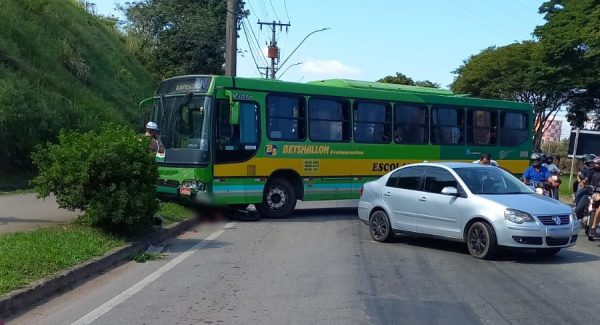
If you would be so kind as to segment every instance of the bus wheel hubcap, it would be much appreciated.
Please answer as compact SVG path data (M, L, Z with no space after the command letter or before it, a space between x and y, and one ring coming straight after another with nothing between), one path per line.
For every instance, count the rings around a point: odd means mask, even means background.
M266 200L268 205L271 209L276 210L280 209L286 204L287 200L287 195L284 190L280 187L279 186L275 186L275 187L270 188L269 192L268 192Z

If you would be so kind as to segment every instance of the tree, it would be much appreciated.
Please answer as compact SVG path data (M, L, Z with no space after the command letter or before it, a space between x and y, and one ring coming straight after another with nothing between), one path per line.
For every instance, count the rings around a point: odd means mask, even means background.
M98 131L80 132L61 132L58 143L49 145L45 148L41 148L33 154L33 160L38 169L39 174L32 181L41 197L46 198L53 192L60 207L72 210L78 209L85 213L81 219L94 227L125 234L133 234L147 230L156 221L153 217L158 208L154 186L158 177L158 171L154 155L148 150L149 140L127 127L114 124L105 124Z
M438 88L441 86L437 83L435 83L428 80L420 81L415 81L411 78L401 73L396 72L395 76L388 75L381 79L377 80L377 82L396 84L415 86L434 88Z
M529 41L521 43L516 43L501 47L490 47L466 60L454 73L456 77L451 87L454 92L465 93L477 97L518 101L528 103L533 106L535 119L534 134L534 149L540 150L542 133L549 124L545 122L554 118L560 109L568 100L567 92L557 80L560 76L555 69L544 63L541 45L536 42Z
M163 77L186 74L222 74L223 70L225 46L225 31L227 6L225 0L147 0L143 1L128 2L120 7L127 19L124 25L124 30L127 35L129 45L140 58L151 68ZM239 1L239 13L241 19L249 13L244 8L244 1Z
M568 107L568 119L573 125L581 127L588 118L588 112L597 128L600 124L600 54L600 0L551 0L543 3L539 10L547 23L535 29L535 34L539 39L542 46L546 62L557 69L562 76L561 82L570 89Z

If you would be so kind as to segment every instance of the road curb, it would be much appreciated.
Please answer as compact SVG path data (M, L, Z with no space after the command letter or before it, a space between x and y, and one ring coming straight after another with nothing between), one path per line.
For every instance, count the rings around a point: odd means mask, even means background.
M80 281L104 271L128 258L135 252L145 249L149 244L161 242L189 229L198 223L194 217L193 219L186 220L167 228L162 228L146 236L140 240L112 250L102 256L72 267L59 273L37 281L23 288L12 291L0 297L0 320L14 314L31 306L35 303L43 299L48 298L59 292L65 292L71 290L73 285Z

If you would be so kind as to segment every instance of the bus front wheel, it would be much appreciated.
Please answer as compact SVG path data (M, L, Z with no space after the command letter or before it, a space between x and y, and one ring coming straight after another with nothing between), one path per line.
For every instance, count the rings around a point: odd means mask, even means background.
M262 203L257 205L256 207L261 216L268 218L282 218L287 216L294 210L297 199L296 194L292 185L289 181L281 178L275 178L277 179L270 180L265 187L263 194L263 198Z

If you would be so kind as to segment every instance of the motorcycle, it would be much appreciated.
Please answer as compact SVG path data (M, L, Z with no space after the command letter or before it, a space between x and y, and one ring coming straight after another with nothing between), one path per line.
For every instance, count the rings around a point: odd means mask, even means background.
M552 187L549 183L545 182L535 181L527 181L526 180L525 185L532 189L535 193L546 196L551 197L551 193Z
M552 171L551 176L552 181L554 181L556 185L554 186L550 184L548 184L548 186L550 190L550 196L555 199L559 201L559 186L561 185L561 181L560 177L561 173L560 170L556 170Z

